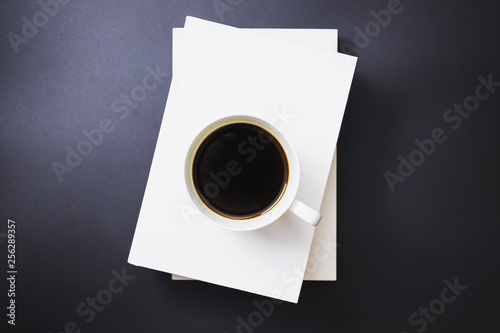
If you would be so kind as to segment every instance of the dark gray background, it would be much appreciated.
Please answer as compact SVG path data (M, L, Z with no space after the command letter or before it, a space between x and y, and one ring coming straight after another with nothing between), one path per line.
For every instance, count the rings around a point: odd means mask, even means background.
M499 2L401 0L402 10L364 46L348 50L345 45L355 45L356 27L362 29L374 19L370 14L387 8L388 1L320 1L220 0L232 9L219 16L212 0L164 1L73 0L66 4L25 44L20 44L17 55L8 38L10 32L22 35L23 16L33 23L33 15L42 9L35 1L3 1L0 5L0 206L1 325L7 327L6 241L7 219L16 220L17 230L16 330L20 332L63 332L68 322L74 321L81 332L237 332L239 316L246 319L257 310L253 302L264 302L267 298L204 283L171 281L170 275L128 265L126 261L141 203L169 87L169 76L122 120L111 109L112 102L142 82L147 66L171 73L171 28L183 26L186 14L239 27L290 28L338 28L342 51L356 54L359 58L338 144L338 282L305 282L298 305L281 304L253 330L257 332L413 332L498 332L499 295L499 239L500 91L493 93L456 131L443 121L444 111L473 94L480 75L500 81ZM399 154L406 158L416 147L413 140L428 138L434 128L442 128L449 138L392 193L383 175L385 171L397 172ZM64 163L67 145L74 148L84 138L82 131L97 128L101 119L110 119L115 131L103 135L102 143L59 183L50 163L56 161ZM88 323L76 311L77 306L107 287L114 273L123 269L134 279ZM445 279L454 280L468 288L426 327L408 323L410 315L441 296Z

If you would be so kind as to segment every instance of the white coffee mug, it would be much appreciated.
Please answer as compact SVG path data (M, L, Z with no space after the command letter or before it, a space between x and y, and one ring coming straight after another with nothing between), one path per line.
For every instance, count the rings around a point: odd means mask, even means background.
M226 229L237 231L248 231L258 229L266 226L277 220L287 211L289 210L310 225L315 226L318 224L322 215L295 198L297 193L300 177L299 161L296 153L293 147L287 138L277 128L265 121L255 117L238 115L223 118L209 125L199 133L192 143L188 151L185 164L185 179L188 192L193 202L200 212L209 220L215 224ZM208 136L222 127L231 124L250 124L261 128L270 133L279 143L285 154L288 165L288 179L280 197L273 203L272 207L263 213L253 217L242 219L237 219L229 217L214 211L205 203L196 188L193 173L195 157L200 146Z

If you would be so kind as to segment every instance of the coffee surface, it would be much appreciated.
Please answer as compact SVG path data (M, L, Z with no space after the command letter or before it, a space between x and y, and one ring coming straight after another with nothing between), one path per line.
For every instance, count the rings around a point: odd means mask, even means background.
M195 187L200 197L209 208L220 215L235 219L247 219L261 215L273 207L280 198L286 187L288 176L288 162L284 151L277 139L267 131L255 125L244 123L237 123L224 126L214 131L203 141L195 155L193 169L193 178Z

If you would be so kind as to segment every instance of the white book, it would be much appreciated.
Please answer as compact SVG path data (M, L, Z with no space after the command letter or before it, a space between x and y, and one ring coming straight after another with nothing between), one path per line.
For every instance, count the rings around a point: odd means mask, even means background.
M335 153L329 176L321 209L322 219L320 224L316 228L309 257L306 268L304 280L317 281L335 281L337 276L337 248L336 197L337 189L336 184L337 166L336 153ZM337 52L338 34L337 29L249 29L247 30L260 33L290 41L324 49L333 52ZM173 42L172 71L173 75L177 75L182 65L182 54L183 28L175 28L173 31ZM172 274L172 280L194 280L178 275Z
M270 36L261 33L238 29L194 18L187 17L181 49L181 65L174 74L140 213L128 261L132 264L297 303L315 231L314 228L288 213L266 228L248 232L236 232L222 229L210 223L196 211L189 198L183 176L185 156L194 137L212 121L235 114L255 116L268 121L283 131L297 151L301 166L301 180L297 198L313 209L320 210L357 58Z

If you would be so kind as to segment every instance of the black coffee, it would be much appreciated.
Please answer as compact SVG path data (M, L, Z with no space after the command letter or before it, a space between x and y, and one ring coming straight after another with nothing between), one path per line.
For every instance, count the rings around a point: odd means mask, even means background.
M193 173L194 185L199 195L206 205L218 214L235 219L245 219L261 215L274 206L281 196L286 187L288 179L288 164L286 156L280 144L272 134L257 126L244 123L237 123L224 126L211 133L201 144L194 158Z

